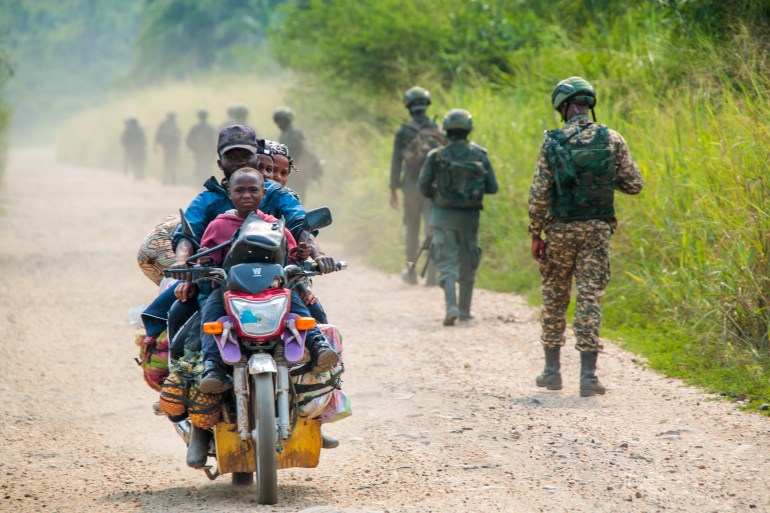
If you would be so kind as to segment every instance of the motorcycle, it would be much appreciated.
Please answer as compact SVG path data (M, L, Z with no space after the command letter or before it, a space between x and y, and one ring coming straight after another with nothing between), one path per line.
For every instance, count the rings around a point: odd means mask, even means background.
M222 411L222 420L214 425L211 453L216 459L216 469L205 468L206 475L212 480L223 474L233 473L233 484L250 484L256 476L258 504L273 504L277 503L277 469L294 467L314 468L318 465L322 443L319 419L301 417L302 398L297 397L303 392L318 390L319 386L295 384L296 378L310 371L310 363L303 363L305 337L308 330L316 326L316 319L290 314L291 290L305 287L311 277L320 274L313 262L285 266L286 246L283 220L269 224L252 213L230 241L198 253L187 260L188 269L166 269L164 275L197 283L213 282L222 287L227 315L214 322L203 323L203 332L214 335L224 362L233 368L233 389ZM331 213L326 207L307 212L304 229L314 231L331 224ZM195 265L199 260L228 245L232 246L221 267ZM178 433L188 444L191 431L190 420L176 423ZM338 389L340 368L329 386ZM336 262L338 271L347 268L346 262Z

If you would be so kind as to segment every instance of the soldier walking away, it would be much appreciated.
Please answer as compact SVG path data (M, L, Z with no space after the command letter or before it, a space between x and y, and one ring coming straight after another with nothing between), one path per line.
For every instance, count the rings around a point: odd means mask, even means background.
M395 135L391 162L390 185L391 194L390 203L394 209L398 209L398 199L397 190L402 188L404 209L403 222L406 228L405 239L405 253L407 265L400 275L409 284L418 284L415 263L420 241L420 226L423 225L426 237L428 230L428 220L431 210L431 202L418 191L417 182L422 166L429 151L444 144L446 140L435 122L427 116L426 111L431 102L429 91L416 85L405 92L403 102L410 114L411 120L401 124ZM426 285L436 286L435 269L433 263L429 261L427 270L428 274Z
M248 125L248 120L249 110L246 106L240 105L232 105L227 108L227 119L220 127L220 131L228 126L235 125Z
M159 145L162 147L164 155L163 172L163 185L176 185L176 176L179 159L179 155L181 138L181 131L176 122L176 112L168 112L165 119L158 127L155 137L154 146L156 153Z
M212 167L210 155L212 149L216 146L217 138L217 134L213 126L207 122L208 115L208 111L201 109L197 113L199 122L191 128L186 140L187 147L193 152L194 158L194 169L196 181L202 183L212 175Z
M121 141L124 151L124 174L127 174L130 169L135 179L140 180L144 179L144 169L146 157L146 138L144 132L135 116L131 116L125 119L125 125L124 130L121 136Z
M498 184L485 149L466 139L473 128L472 116L468 111L461 109L451 109L444 118L443 127L449 141L447 145L433 150L429 153L419 175L419 191L432 200L430 223L433 233L432 255L438 271L438 282L444 291L446 306L446 315L442 325L451 327L457 320L468 321L473 318L470 310L475 277L482 253L478 243L479 220L485 194L495 194L498 190ZM459 308L456 288L459 283Z
M545 354L545 369L536 379L536 385L551 390L561 390L560 349L565 343L566 313L569 304L573 276L578 289L573 324L577 350L581 352L580 396L585 397L606 393L596 374L597 355L603 349L599 334L601 323L601 301L610 278L610 239L617 226L614 205L614 190L633 195L641 191L643 184L639 169L633 160L622 136L604 125L596 123L594 110L597 100L593 86L581 77L570 77L558 83L551 95L552 105L560 113L565 125L561 128L547 131L539 154L529 199L529 230L532 256L539 264L542 281L542 331L541 340ZM545 241L540 237L543 231L546 235Z
M323 171L323 162L317 155L307 140L303 132L293 127L293 112L287 107L279 107L274 111L273 120L281 131L279 142L287 146L295 166L290 178L290 186L302 199L306 198L306 193L311 181L320 181Z

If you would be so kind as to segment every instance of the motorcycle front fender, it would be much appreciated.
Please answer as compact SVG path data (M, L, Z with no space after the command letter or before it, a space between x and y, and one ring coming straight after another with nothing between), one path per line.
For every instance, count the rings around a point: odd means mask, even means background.
M252 354L248 362L248 370L249 374L273 373L277 373L277 367L275 362L271 355L263 353Z

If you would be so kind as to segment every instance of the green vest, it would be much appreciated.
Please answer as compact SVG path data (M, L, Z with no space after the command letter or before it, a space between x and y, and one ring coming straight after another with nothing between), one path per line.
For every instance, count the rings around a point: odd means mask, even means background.
M450 145L439 149L437 153L436 193L433 199L434 204L442 208L479 210L483 208L483 201L486 171L482 158L484 151L473 144L468 143L467 148L459 149Z
M609 142L609 129L604 125L598 124L593 139L589 141L579 141L579 130L569 138L559 129L549 131L546 149L549 165L554 175L555 184L549 214L558 220L570 221L574 220L607 219L614 217L614 194L616 165L612 157Z

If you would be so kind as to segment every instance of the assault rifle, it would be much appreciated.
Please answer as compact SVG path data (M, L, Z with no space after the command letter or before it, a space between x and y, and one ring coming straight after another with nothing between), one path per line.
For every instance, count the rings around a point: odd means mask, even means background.
M425 252L427 253L427 257L424 265L420 274L420 276L424 278L426 274L427 268L429 264L430 258L430 253L429 251L432 244L432 238L433 236L432 231L430 231L423 242L414 258L414 260L407 262L407 269L410 274L415 272L416 266L419 259L421 255Z

